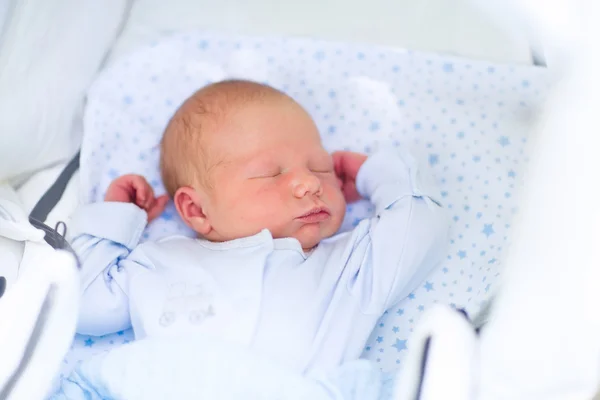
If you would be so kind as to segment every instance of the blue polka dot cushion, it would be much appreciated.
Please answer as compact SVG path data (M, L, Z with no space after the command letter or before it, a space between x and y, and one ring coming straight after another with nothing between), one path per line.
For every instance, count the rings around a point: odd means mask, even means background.
M345 149L369 153L386 146L405 147L430 166L438 182L442 198L453 219L448 255L443 265L404 300L382 317L364 351L364 356L375 361L386 371L401 365L414 325L423 311L434 302L442 302L474 312L489 295L497 281L512 219L517 210L516 192L527 160L527 127L534 109L547 91L550 80L545 70L537 67L501 65L383 47L299 39L228 37L197 32L177 35L149 45L105 70L90 89L84 120L84 135L81 157L81 174L84 199L88 202L101 201L110 182L120 174L135 173L146 175L157 193L164 193L158 170L159 140L167 121L182 101L204 84L228 78L244 78L267 83L284 91L301 103L314 116L327 150ZM146 229L144 241L175 234L190 234L171 205L161 217ZM98 348L103 349L131 339L126 333L105 338L78 338L75 345L82 353L72 353L64 363L68 364ZM350 229L373 211L367 202L350 205L343 229Z

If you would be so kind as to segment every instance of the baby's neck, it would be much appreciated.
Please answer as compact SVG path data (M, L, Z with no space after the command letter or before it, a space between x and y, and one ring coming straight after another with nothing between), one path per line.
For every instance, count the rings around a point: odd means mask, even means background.
M206 237L198 233L197 232L196 238L204 240L209 242L216 243L220 243L233 241L235 240L244 239L244 237L230 239L228 240L216 240L213 238ZM306 248L302 247L302 251L307 255L311 253L317 248L319 244L318 243L314 246L309 248ZM295 238L290 236L285 236L287 237L273 237L272 236L273 240L284 239L293 239L297 241L301 248L301 245L299 241Z
M304 248L302 249L306 255L310 254L318 245L315 246L311 248L305 249Z

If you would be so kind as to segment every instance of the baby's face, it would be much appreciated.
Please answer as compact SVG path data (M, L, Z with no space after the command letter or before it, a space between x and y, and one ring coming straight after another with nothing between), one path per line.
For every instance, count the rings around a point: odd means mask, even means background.
M337 232L344 217L346 204L334 171L332 157L322 146L318 131L308 114L298 105L283 101L248 105L233 113L216 132L211 132L204 144L204 151L210 155L211 165L209 172L210 188L202 193L204 213L213 230L205 235L208 239L219 241L230 240L255 234L266 228L270 230L274 238L292 237L297 239L305 250L311 249L323 239L331 236Z

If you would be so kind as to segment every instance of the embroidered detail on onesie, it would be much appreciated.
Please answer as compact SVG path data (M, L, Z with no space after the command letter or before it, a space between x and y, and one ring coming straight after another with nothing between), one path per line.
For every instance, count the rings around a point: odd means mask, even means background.
M212 293L205 288L203 284L193 283L192 284L181 282L177 282L169 285L167 296L163 307L163 311L159 318L159 325L163 327L167 327L173 324L179 316L187 316L189 323L196 325L203 323L206 319L216 315L216 308L214 304L214 297Z
M188 310L190 310L188 316L189 321L193 324L200 324L207 318L214 316L215 312L213 304L213 295L207 291L205 289L202 284L197 284L190 287L186 298L186 305Z
M166 327L170 325L174 322L176 318L175 313L171 312L162 312L164 313L160 316L159 323L161 326Z
M207 310L194 310L190 312L189 317L189 321L193 324L199 324L203 322L206 318L211 317L215 315L214 309L212 305L209 305Z

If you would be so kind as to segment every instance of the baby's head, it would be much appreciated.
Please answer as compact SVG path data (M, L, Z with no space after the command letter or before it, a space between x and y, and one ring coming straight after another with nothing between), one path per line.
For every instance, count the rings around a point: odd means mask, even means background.
M264 229L269 229L274 238L293 237L299 240L304 250L311 249L323 239L334 235L342 223L346 204L335 172L332 158L322 145L317 127L304 109L290 97L268 86L248 81L223 81L203 88L186 100L176 112L167 126L161 144L161 170L163 181L185 223L203 237L212 241L226 241L253 235Z

